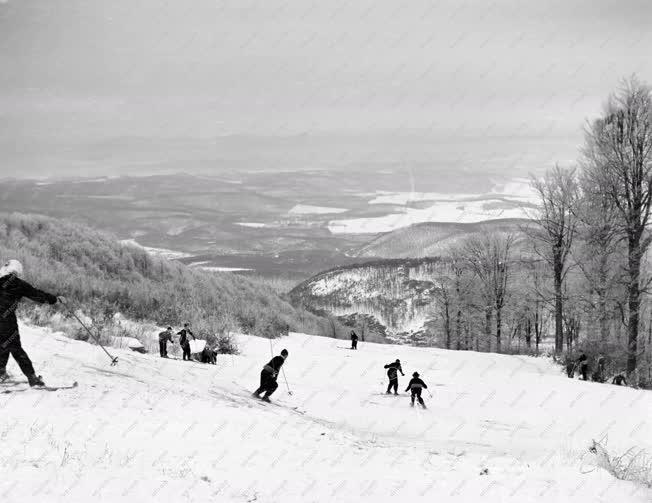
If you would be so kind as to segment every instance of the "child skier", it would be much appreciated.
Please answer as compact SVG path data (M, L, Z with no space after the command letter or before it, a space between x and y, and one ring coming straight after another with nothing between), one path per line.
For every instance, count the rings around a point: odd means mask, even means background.
M398 358L395 362L385 365L384 368L388 370L387 375L389 379L388 387L386 393L391 394L392 387L395 395L398 395L398 376L397 372L400 371L403 376L405 375L402 370L401 363Z
M414 407L415 402L415 398L417 398L420 405L425 409L426 407L423 399L421 396L422 390L423 388L427 389L427 385L419 378L418 372L414 372L413 377L410 381L405 391L411 391L411 406Z
M262 398L263 401L270 402L269 398L274 392L278 388L277 377L289 354L287 350L283 349L280 355L273 358L262 370L260 376L260 387L251 395L257 398L260 398L260 393L265 392L265 394Z

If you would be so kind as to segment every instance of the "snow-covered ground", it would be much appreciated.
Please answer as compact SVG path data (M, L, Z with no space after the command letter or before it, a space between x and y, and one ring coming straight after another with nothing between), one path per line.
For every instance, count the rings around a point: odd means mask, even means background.
M468 193L406 192L396 192L378 191L368 204L373 205L385 204L403 206L399 212L377 217L331 220L327 226L333 234L356 234L390 232L394 230L418 223L427 222L456 223L476 223L488 220L530 218L532 213L531 205L537 200L528 180L518 178L505 183L496 183L489 193ZM427 208L412 208L405 205L416 202L432 202Z
M51 386L80 382L78 388L53 392L29 389L9 394L0 393L1 502L274 502L520 502L650 502L652 491L621 480L594 466L587 448L592 440L607 436L610 449L617 453L633 446L652 448L652 393L567 379L546 359L360 343L356 352L345 349L348 342L296 334L272 342L275 355L285 346L290 352L285 371L294 394L290 397L282 380L271 406L249 398L250 391L257 387L259 372L270 356L269 340L238 335L241 356L219 356L217 367L116 350L121 362L112 368L100 348L40 329L23 328L23 341L39 371ZM398 397L383 395L386 379L383 365L400 357L407 376L399 378L402 393L413 370L419 371L434 396L425 395L429 410L411 409L405 392ZM12 360L8 370L16 376L18 370Z

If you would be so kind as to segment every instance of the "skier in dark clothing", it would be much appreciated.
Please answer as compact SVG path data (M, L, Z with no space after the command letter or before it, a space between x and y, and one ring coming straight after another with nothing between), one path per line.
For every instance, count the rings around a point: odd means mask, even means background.
M620 386L624 384L624 385L628 385L627 384L626 378L621 374L618 374L613 378L612 383L613 384Z
M190 361L191 359L191 353L189 335L195 340L196 339L194 335L190 330L189 323L185 323L184 327L181 331L176 334L180 336L179 343L183 351L182 359Z
M167 347L167 342L174 344L172 337L172 328L168 327L165 331L159 333L159 340L160 356L163 358L168 358Z
M414 372L413 377L410 381L405 391L411 391L411 406L413 407L415 403L415 398L417 398L420 405L425 409L426 407L424 401L421 396L422 389L427 389L427 385L419 378L418 372Z
M262 370L260 376L260 387L253 393L253 397L260 398L260 393L265 392L265 394L262 398L263 401L270 402L269 398L274 392L278 388L277 377L289 354L287 350L283 349L280 355L273 358Z
M588 359L587 357L583 352L578 359L576 361L576 365L579 365L580 371L582 375L583 380L586 381L588 380L587 373L588 375Z
M217 352L209 347L210 346L206 345L201 353L201 361L202 363L211 364L216 364L216 358Z
M38 303L45 303L54 304L58 301L57 297L37 289L19 278L23 272L22 264L16 260L9 260L0 270L0 381L6 380L8 376L6 371L9 355L11 354L28 380L30 386L45 386L41 376L37 376L30 359L22 347L15 312L19 302L24 297Z
M391 389L394 388L394 394L398 396L398 377L397 372L400 371L401 375L405 375L402 370L401 364L399 358L395 362L385 365L384 368L388 370L387 375L389 379L388 387L386 393L391 395Z
M352 330L350 335L352 344L351 349L353 350L357 350L357 346L358 338L357 334L353 331Z

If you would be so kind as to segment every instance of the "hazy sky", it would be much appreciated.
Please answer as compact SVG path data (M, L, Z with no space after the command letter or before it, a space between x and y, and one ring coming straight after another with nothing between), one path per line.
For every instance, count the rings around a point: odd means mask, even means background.
M652 3L648 0L406 0L282 0L0 0L0 176L24 176L81 172L93 164L107 171L133 169L133 165L188 159L232 158L255 164L269 154L268 144L278 137L313 136L319 139L307 159L337 159L339 146L350 152L360 148L377 160L443 163L452 156L474 163L505 162L526 167L573 159L585 117L595 114L621 78L636 72L643 80L652 81L649 50L652 45ZM273 148L277 160L292 156L292 140Z

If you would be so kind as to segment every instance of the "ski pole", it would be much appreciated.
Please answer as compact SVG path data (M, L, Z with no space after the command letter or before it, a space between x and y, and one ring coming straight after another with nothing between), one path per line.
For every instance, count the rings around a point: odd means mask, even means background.
M288 394L292 396L293 394L294 393L290 390L288 382L283 368L281 368L288 392Z
M117 365L118 359L117 357L113 357L102 344L99 338L94 334L91 331L74 312L67 302L63 301L62 303L64 304L70 313L80 324L88 333L92 337L95 339L98 344L111 360L111 366Z

